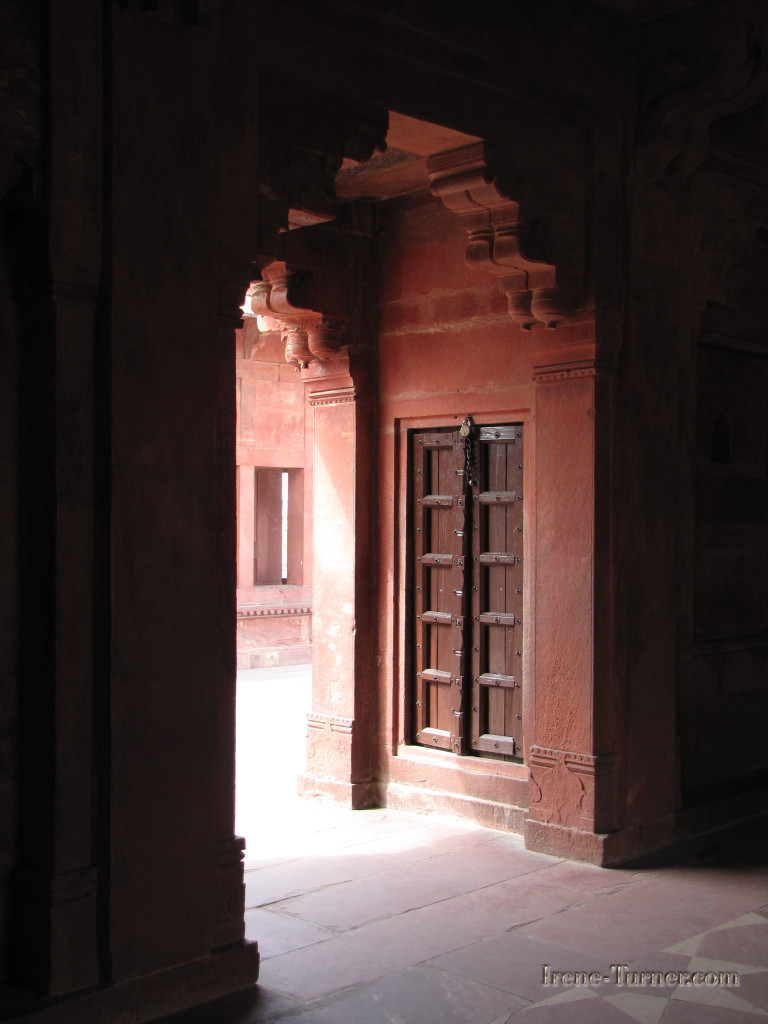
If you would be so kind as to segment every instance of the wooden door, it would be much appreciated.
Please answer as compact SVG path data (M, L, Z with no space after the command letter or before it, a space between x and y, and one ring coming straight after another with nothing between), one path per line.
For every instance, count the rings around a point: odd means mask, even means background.
M520 759L522 752L522 631L523 449L522 424L474 428L471 435L471 470L467 472L465 439L456 431L417 431L411 436L412 490L411 544L413 589L414 701L415 741L423 745L488 757Z
M514 757L522 752L522 636L523 442L521 425L480 427L477 449L477 481L473 488L472 573L472 619L473 623L471 744L473 752L498 757Z
M419 743L460 753L465 751L464 701L465 645L464 641L465 585L466 497L464 479L464 440L455 432L420 432L413 437L413 499L412 536L414 593L415 703L416 738Z

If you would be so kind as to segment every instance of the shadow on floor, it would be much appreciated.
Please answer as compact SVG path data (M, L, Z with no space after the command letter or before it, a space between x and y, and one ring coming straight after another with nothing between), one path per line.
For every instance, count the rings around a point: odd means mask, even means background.
M526 851L520 837L481 828L459 820L379 809L354 812L303 802L285 793L271 804L248 798L237 814L252 830L246 860L246 935L258 940L263 963L257 988L166 1019L166 1024L289 1024L628 1024L750 1024L768 1015L768 831L765 820L747 822L622 868L603 869ZM271 710L301 704L291 683L277 677L244 680L243 703L257 715L259 686ZM239 746L238 785L243 785L242 765L265 781L274 779L274 761L259 766L256 752Z

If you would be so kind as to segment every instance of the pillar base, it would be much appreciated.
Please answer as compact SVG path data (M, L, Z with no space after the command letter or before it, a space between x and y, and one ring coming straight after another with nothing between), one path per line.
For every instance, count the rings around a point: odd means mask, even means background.
M316 797L324 797L344 807L355 810L368 809L382 806L378 784L374 782L366 782L350 783L332 779L315 777L307 774L299 775L297 788L300 796L307 798Z
M572 860L577 860L601 866L606 865L606 845L609 835L586 832L564 826L545 823L528 818L524 823L524 835L526 849Z
M5 1020L19 1020L26 1024L101 1024L105 1021L118 1020L123 1024L139 1024L193 1007L251 987L257 982L259 971L259 955L257 942L243 942L200 959L141 978L133 979L104 988L94 989L52 1003L30 993L15 989L12 1002L0 993L0 1019Z
M524 828L526 849L568 859L582 861L604 867L617 866L648 852L671 843L674 838L674 821L671 817L640 827L623 829L609 833L593 833L558 825L527 819Z
M88 988L99 982L99 968L96 945L97 900L96 893L96 870L92 866L52 875L35 867L24 865L18 869L15 879L16 916L17 924L13 956L15 977L21 984L52 998Z

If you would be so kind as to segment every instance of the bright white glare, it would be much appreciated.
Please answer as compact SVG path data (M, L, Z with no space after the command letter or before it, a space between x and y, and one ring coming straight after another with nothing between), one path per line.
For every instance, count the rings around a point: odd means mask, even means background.
M246 292L244 303L240 308L242 312L244 317L250 317L252 318L256 316L252 311L251 306L251 298L249 292Z

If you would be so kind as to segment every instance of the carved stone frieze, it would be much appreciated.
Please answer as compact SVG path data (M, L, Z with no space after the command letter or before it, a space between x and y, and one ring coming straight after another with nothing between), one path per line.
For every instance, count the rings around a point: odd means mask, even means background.
M346 734L351 734L354 726L354 719L341 716L336 716L319 712L311 712L307 714L307 723L309 728L322 729L327 729L334 732L338 732Z
M532 818L547 823L575 827L591 826L595 820L595 791L596 779L612 772L614 768L614 755L590 755L559 750L532 745L530 755L530 813Z
M246 305L257 319L259 330L263 332L279 331L285 346L285 361L304 368L312 361L329 359L341 350L346 330L346 322L343 318L326 316L321 311L300 306L301 296L295 296L297 274L280 261L273 261L262 270L262 280L252 282L246 297Z
M552 328L570 318L574 309L573 297L567 290L558 286L556 268L553 264L533 258L526 253L527 228L521 217L519 204L502 191L489 166L485 142L480 142L429 157L427 168L432 193L440 198L445 206L462 218L468 238L465 260L468 266L492 273L500 278L507 294L509 314L526 331L538 322Z

